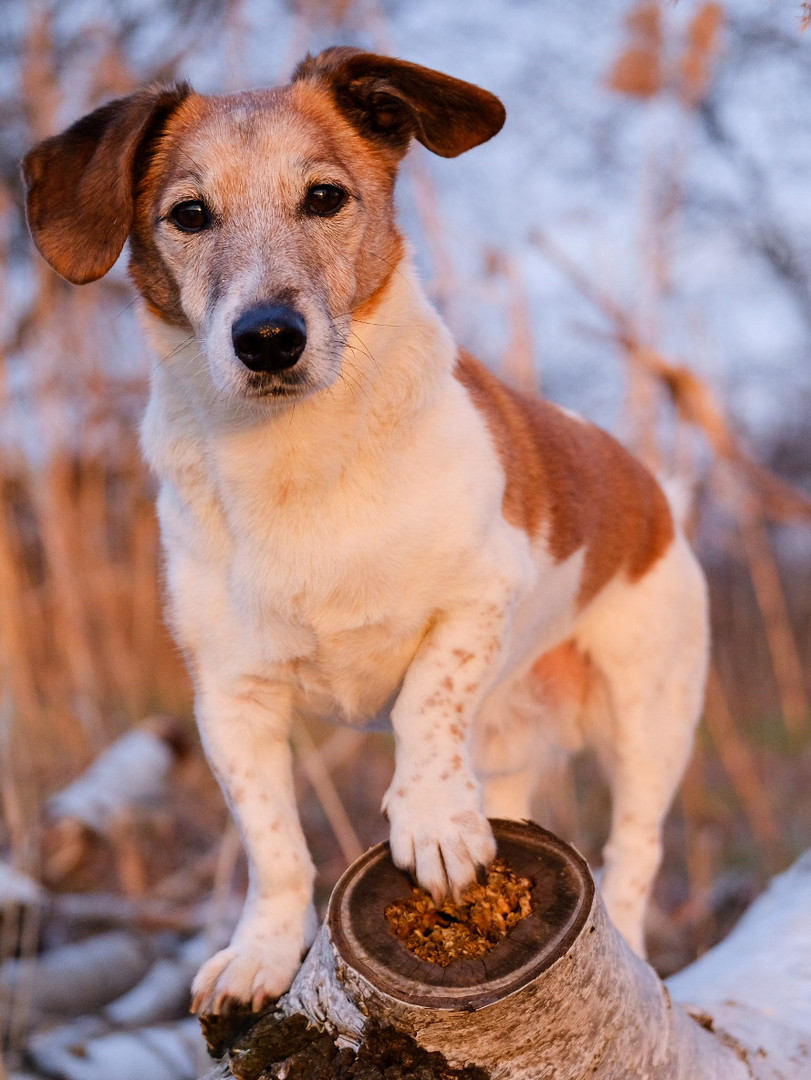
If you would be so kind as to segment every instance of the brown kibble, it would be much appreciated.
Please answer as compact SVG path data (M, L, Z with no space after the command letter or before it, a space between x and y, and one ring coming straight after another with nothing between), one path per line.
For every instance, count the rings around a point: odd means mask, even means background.
M532 912L532 880L515 874L503 860L497 859L489 866L486 883L472 885L457 903L448 899L438 908L430 895L417 887L413 888L411 898L389 904L384 913L392 933L412 952L420 958L445 967L457 959L479 958L491 950L519 922Z

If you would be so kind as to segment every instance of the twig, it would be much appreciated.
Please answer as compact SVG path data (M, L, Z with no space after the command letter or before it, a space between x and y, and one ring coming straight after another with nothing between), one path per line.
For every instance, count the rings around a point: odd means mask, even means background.
M793 630L784 592L761 513L749 494L744 492L735 505L739 532L762 619L780 697L782 713L789 731L796 736L806 730L811 714L811 706L806 689L802 662L796 638Z
M738 731L716 668L711 666L708 679L706 721L708 729L749 821L754 836L766 850L773 850L780 844L780 829L771 807L769 796L753 762L752 755Z
M713 853L705 839L703 821L706 816L706 803L705 754L701 741L697 738L680 790L680 798L684 820L685 836L685 855L689 885L688 898L679 911L679 921L696 923L711 911L712 884L714 878Z
M223 929L228 922L231 903L234 876L238 860L242 851L242 846L235 824L229 820L220 841L207 919L205 925L205 935L213 951L220 946Z
M531 307L524 276L517 262L513 257L498 250L488 252L487 262L490 272L501 276L505 282L508 299L508 318L510 337L499 366L501 373L511 385L527 393L539 395L541 388L540 374L535 363L535 342L532 328Z
M325 766L318 748L308 731L302 723L294 725L292 736L292 742L300 766L313 789L323 809L347 865L358 859L365 849L361 844L328 770Z

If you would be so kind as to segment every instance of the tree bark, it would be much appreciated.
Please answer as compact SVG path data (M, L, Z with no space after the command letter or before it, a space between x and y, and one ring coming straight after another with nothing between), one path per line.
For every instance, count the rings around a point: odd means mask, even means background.
M784 1072L785 1054L777 1051L773 1062L762 1024L756 1031L757 1043L751 1046L718 1028L711 1018L675 1003L655 972L631 951L609 920L586 863L574 849L532 823L494 822L499 854L514 870L533 879L533 912L482 960L456 960L445 969L416 957L390 932L383 913L387 903L410 896L411 881L393 866L385 843L370 850L350 867L334 890L325 922L289 993L232 1049L231 1074L246 1080L256 1077L399 1076L371 1062L383 1031L405 1039L397 1054L427 1053L431 1060L414 1057L401 1075L501 1080L629 1080L774 1080L811 1075L808 1071ZM326 1032L337 1049L325 1072L296 1061L302 1051L303 1017L311 1027ZM775 1027L775 1039L785 1038L785 1030Z

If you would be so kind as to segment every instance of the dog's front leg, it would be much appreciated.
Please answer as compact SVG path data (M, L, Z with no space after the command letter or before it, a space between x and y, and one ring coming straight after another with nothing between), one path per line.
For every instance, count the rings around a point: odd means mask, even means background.
M245 677L226 688L208 684L204 674L198 690L197 717L206 753L229 803L249 859L249 886L244 909L229 946L216 954L201 968L193 984L193 1011L218 1013L231 1002L246 1004L257 1010L266 999L277 997L287 989L316 928L312 906L313 866L299 821L294 795L289 731L292 712L291 690L283 684Z
M382 805L389 819L392 856L395 864L414 873L419 884L439 901L449 892L457 895L474 880L478 867L489 864L495 853L493 834L482 808L482 792L472 768L470 745L471 728L476 711L500 670L508 604L497 601L483 604L437 621L410 665L391 716L397 745L394 777Z

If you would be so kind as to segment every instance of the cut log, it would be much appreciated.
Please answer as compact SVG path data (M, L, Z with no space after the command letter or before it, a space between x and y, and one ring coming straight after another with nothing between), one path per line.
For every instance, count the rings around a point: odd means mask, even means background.
M777 1017L771 1031L760 1022L751 1041L739 1027L735 1037L705 1013L676 1004L655 972L631 951L609 920L586 863L575 850L532 823L494 822L499 855L518 873L532 878L533 912L487 955L477 960L457 960L443 968L415 956L391 933L383 911L390 902L409 897L412 882L392 864L387 844L377 846L351 866L334 890L323 926L289 993L234 1044L222 1075L252 1080L260 1076L313 1080L362 1076L410 1077L476 1080L580 1080L585 1076L611 1080L646 1077L657 1080L772 1080L811 1076L808 1060L790 1065L790 1054L809 1033L789 1032Z

